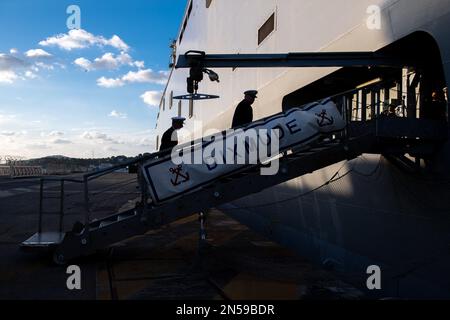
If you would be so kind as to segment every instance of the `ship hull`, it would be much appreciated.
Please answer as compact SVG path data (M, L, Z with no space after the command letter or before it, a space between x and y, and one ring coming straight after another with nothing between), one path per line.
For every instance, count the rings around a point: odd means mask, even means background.
M450 224L447 195L448 187L418 180L398 169L381 156L368 155L348 164L341 163L248 197L222 207L224 212L270 239L290 248L302 256L341 275L346 280L365 291L367 295L376 297L415 298L450 298L450 256L449 252L450 238ZM375 264L381 268L381 290L369 291L366 285L368 277L367 268ZM307 192L325 184L338 170L344 177L312 193ZM345 176L350 169L355 171Z
M337 164L221 207L222 211L272 240L292 249L299 254L337 273L373 297L424 298L450 298L450 201L448 197L450 170L450 145L446 142L436 153L429 174L416 175L400 169L381 155L365 155L351 162ZM194 0L189 19L181 31L183 40L177 42L178 55L192 49L215 53L262 53L324 51L378 51L417 32L425 34L436 44L440 55L440 65L446 78L450 80L450 41L447 34L450 29L450 1L440 0L425 2L419 0L379 1L276 1L212 1L210 8L204 8L204 2ZM221 84L202 82L200 88L202 92L222 95L220 100L196 103L194 115L189 115L186 128L198 136L229 128L235 107L242 98L242 92L249 89L259 89L259 98L254 107L255 118L261 118L283 111L286 96L338 70L334 68L309 68L311 69L220 70ZM173 70L160 109L157 131L162 133L169 125L171 116L176 115L177 108L167 107L169 93L176 95L185 93L187 70ZM261 44L256 45L254 37L258 29L273 11L277 14L276 30ZM381 30L368 30L366 8L374 4L381 6L382 26ZM381 268L382 290L368 290L366 284L368 277L367 268L374 264ZM427 45L418 41L413 47L427 50ZM329 179L336 176L341 178L328 185ZM178 113L185 114L180 103ZM253 10L259 7L258 14Z

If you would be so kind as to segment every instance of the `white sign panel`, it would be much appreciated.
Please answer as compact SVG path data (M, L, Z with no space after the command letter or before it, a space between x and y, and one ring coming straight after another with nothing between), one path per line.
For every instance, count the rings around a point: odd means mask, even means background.
M269 145L269 153L257 159L263 161L293 147L307 146L325 134L341 131L345 128L345 121L332 100L328 99L302 108L296 108L253 123L241 130L233 131L226 131L193 143L194 147L189 144L175 148L173 154L160 159L154 159L144 164L143 168L146 179L149 185L150 194L154 202L158 203L172 199L193 191L221 177L243 169L246 165L257 164L251 160L253 154L258 155L263 144Z

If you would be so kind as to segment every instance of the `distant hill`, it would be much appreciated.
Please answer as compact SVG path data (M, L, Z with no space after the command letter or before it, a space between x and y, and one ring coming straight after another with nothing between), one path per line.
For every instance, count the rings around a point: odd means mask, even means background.
M27 163L46 162L61 161L71 163L82 163L97 164L104 163L119 164L126 161L130 161L138 157L128 157L123 155L119 156L115 156L106 158L73 158L61 155L51 155L45 157L32 159L23 161Z
M53 158L58 159L69 159L71 158L61 155L53 155L45 157L43 159Z
M117 156L105 158L93 158L89 159L73 158L68 157L61 155L53 155L40 158L27 160L22 162L23 165L34 166L41 166L50 173L55 174L78 173L87 172L100 167L107 165L119 165L125 162L132 161L138 157Z

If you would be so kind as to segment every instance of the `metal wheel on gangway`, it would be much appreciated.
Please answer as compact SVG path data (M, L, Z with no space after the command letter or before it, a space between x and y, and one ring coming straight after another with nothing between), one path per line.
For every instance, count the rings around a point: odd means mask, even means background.
M63 266L67 264L67 260L66 260L64 255L63 254L56 251L53 254L53 261L56 265Z

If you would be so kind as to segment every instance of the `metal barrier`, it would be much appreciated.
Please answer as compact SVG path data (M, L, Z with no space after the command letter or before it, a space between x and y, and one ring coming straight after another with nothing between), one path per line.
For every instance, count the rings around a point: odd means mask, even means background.
M10 166L0 166L0 176L9 176L11 175Z
M39 166L11 166L10 169L10 174L11 178L28 177L36 177L41 176L45 173L44 172L43 168Z
M11 164L7 164L5 165L0 165L0 177L9 177L13 178L28 177L37 177L41 176L45 174L45 170L40 166L28 166Z

